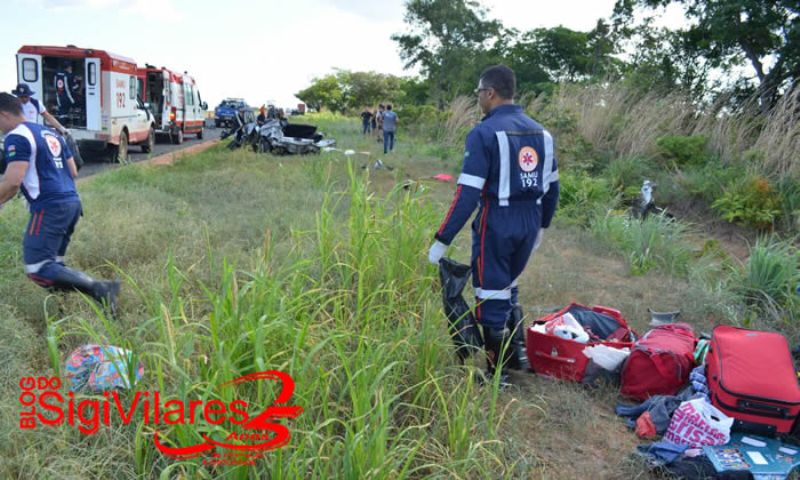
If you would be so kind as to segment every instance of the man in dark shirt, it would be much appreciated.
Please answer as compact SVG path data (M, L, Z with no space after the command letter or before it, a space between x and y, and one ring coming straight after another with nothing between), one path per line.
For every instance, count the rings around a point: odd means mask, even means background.
M372 114L366 106L360 115L362 120L363 134L365 135L370 133L370 129Z

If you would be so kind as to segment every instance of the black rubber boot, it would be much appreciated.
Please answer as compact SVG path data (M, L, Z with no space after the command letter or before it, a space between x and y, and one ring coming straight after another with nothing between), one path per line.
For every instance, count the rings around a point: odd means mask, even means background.
M508 347L509 353L508 368L517 370L526 371L530 371L530 365L526 350L526 341L525 328L523 320L523 311L521 305L516 304L512 309L506 328L512 332L511 342Z
M484 345L487 355L487 375L491 382L495 375L500 375L500 386L503 387L510 385L510 380L506 369L509 359L510 347L509 343L510 337L510 331L507 329L501 329L482 326L484 338Z
M110 281L102 280L96 280L83 272L55 263L49 264L47 278L53 282L52 288L62 290L75 290L90 296L99 303L107 307L111 310L111 314L115 316L117 309L117 299L121 283L117 280Z

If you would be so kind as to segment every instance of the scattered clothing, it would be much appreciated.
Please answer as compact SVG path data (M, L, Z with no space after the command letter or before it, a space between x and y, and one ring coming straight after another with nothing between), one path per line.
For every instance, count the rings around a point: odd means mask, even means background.
M686 388L677 395L673 396L657 395L652 397L638 405L632 406L620 403L616 406L615 411L618 416L629 417L627 424L631 428L635 428L636 424L635 419L647 412L649 414L658 435L662 435L666 432L674 412L684 401L689 400L694 397L694 392L690 388Z
M640 438L647 439L654 439L657 435L656 427L652 419L650 412L645 412L641 415L640 415L636 421L636 426L635 431L636 435Z
M689 447L684 445L679 445L666 441L659 441L651 444L639 445L636 450L637 454L643 457L651 468L663 466L671 463L680 458Z

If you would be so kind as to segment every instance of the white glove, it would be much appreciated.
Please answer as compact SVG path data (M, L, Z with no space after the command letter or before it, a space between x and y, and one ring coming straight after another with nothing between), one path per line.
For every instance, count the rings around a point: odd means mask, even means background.
M446 251L448 246L437 240L434 244L430 247L428 255L428 259L431 264L438 266L441 259Z
M540 246L542 241L543 233L543 229L540 228L532 250L534 253Z

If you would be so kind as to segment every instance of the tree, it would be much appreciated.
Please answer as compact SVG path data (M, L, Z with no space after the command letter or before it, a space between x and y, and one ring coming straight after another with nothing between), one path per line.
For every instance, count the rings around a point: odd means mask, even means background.
M327 108L334 112L343 112L345 107L344 94L336 75L328 75L321 78L315 78L310 86L294 95L304 102L311 108L321 112L323 108Z
M346 70L336 69L336 73L313 79L311 86L295 94L299 98L312 108L319 110L326 108L334 112L342 113L350 109L358 109L368 106L373 106L382 101L401 102L405 99L407 84L410 80L392 75L373 72L353 72Z
M686 15L694 23L679 31L689 50L694 50L708 62L725 67L748 62L755 74L762 112L768 112L785 89L796 81L800 72L800 1L796 0L617 0L615 7L615 17L620 24L629 23L633 17L635 7L657 8L675 4L683 6Z
M393 35L392 39L398 43L401 58L405 61L405 68L411 68L418 65L430 83L432 97L438 102L439 108L443 109L446 101L459 94L473 90L479 70L488 65L486 61L489 42L497 37L500 27L499 22L486 19L486 13L475 0L408 0L406 4L405 22L410 26L411 32Z

